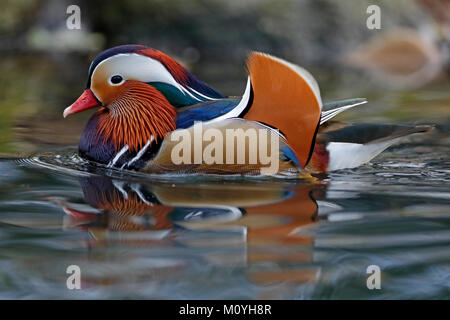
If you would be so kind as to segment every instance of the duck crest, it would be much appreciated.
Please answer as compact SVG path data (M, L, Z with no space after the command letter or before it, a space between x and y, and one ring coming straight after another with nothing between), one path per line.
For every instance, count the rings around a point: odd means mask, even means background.
M187 84L189 80L189 73L182 65L172 58L166 54L158 50L151 48L146 48L144 49L140 49L135 52L152 58L161 62L164 66L172 75L177 82L181 84Z
M95 69L104 61L115 56L135 54L150 58L162 64L179 86L175 86L165 82L156 81L146 82L161 92L173 106L177 107L191 105L199 102L224 98L222 94L207 84L203 82L191 73L178 62L166 54L158 50L141 45L122 45L106 50L96 57L89 68L87 87L89 89L92 83L92 76Z
M158 61L163 64L173 77L175 81L182 85L184 92L181 92L172 86L168 84L160 82L149 83L159 90L169 100L171 104L177 107L191 105L199 102L224 98L222 94L210 86L200 80L186 69L179 63L175 60L161 51L151 48L142 49L136 50L136 53L149 57Z

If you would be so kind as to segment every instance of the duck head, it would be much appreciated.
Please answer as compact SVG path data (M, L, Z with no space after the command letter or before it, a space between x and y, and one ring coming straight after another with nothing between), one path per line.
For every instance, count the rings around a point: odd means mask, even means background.
M164 137L166 133L175 130L176 107L190 105L203 101L222 97L222 95L199 80L185 69L182 65L167 55L157 50L139 45L125 45L112 48L103 52L94 59L89 69L87 88L73 104L64 110L64 117L93 108L100 108L89 122L80 142L80 149L93 149L97 143L112 146L116 152L125 146L132 152L136 152L149 142L153 142ZM93 153L105 152L97 150ZM84 150L92 153L91 150Z

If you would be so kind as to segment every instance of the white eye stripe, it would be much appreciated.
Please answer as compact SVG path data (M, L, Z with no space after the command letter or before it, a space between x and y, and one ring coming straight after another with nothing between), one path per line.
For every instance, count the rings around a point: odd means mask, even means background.
M91 76L92 82L101 68L108 74L108 83L115 85L110 82L112 76L116 75L120 75L128 80L135 80L143 82L161 82L170 84L182 91L182 87L173 77L168 70L164 67L162 63L152 58L134 53L129 53L125 54L118 54L104 60L97 65L93 71Z

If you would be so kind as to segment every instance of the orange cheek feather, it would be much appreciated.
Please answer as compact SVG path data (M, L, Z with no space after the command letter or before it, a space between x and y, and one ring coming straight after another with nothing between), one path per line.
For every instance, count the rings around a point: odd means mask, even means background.
M143 147L152 136L156 140L165 136L169 132L175 130L176 126L175 121L176 113L175 109L159 91L147 84L137 81L126 81L123 85L117 86L102 85L97 87L96 91L100 92L106 107L98 111L99 120L98 123L98 130L105 140L112 140L117 150L128 144L129 149L136 152Z

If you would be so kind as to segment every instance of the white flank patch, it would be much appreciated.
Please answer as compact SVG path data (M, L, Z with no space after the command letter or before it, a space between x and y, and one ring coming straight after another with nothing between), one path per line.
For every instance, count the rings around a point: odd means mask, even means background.
M328 171L330 171L357 167L368 162L390 146L399 140L400 138L376 143L362 144L338 142L332 142L328 144L326 148L329 153L329 162Z

